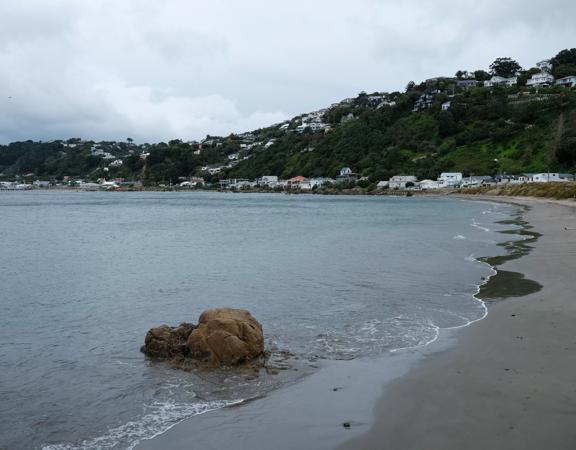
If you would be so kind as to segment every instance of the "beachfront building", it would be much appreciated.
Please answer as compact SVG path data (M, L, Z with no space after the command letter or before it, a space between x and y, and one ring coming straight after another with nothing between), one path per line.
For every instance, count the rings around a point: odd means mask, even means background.
M501 184L521 184L526 183L530 181L533 174L523 174L519 175L507 174L503 174L495 176L495 182Z
M460 185L462 187L474 187L494 183L494 179L490 176L470 176L468 177L463 177L463 178Z
M287 186L290 188L299 188L301 184L302 183L306 182L309 180L305 177L301 176L296 176L288 180Z
M571 88L576 87L576 75L571 75L573 76L569 76L561 78L557 80L556 79L556 84L565 87Z
M531 174L529 180L532 182L572 182L576 180L573 174L561 173L534 173L536 174Z
M261 178L257 180L257 184L260 186L265 186L270 188L274 188L278 186L279 180L278 181L278 176L262 176Z
M427 180L422 180L419 184L420 189L423 190L428 190L439 189L442 187L439 181L426 179Z
M437 181L439 182L440 187L455 187L459 186L462 182L463 177L462 173L450 173L442 173L441 174Z
M484 82L484 86L488 87L497 86L502 86L509 87L513 86L517 84L517 77L505 78L506 77L494 76L491 79Z
M399 175L391 177L388 183L388 187L391 189L405 189L409 187L415 187L418 181L416 176L410 175Z
M354 182L358 179L358 175L354 173L350 167L345 167L340 170L340 175L336 177L335 183L336 182L341 182L339 183L348 182Z

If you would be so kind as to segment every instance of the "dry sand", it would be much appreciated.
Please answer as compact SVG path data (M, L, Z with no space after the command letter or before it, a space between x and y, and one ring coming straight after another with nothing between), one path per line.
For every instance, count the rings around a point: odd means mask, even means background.
M526 277L543 285L543 289L536 293L491 304L488 317L467 328L443 332L441 339L427 347L385 356L379 359L328 363L317 373L294 385L278 390L263 398L238 407L222 409L185 421L159 437L142 443L137 449L304 449L477 450L547 450L576 449L576 209L559 203L515 198L513 202L533 206L525 217L542 236L529 256L503 264L502 270L524 273ZM511 201L502 197L492 200ZM351 427L342 427L348 421Z

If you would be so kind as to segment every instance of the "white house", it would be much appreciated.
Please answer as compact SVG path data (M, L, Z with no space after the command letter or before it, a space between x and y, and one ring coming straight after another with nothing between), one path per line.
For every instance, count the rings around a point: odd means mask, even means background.
M121 167L123 165L123 161L121 159L117 159L115 160L108 165L111 167Z
M207 170L210 175L214 175L220 173L222 171L222 167L215 167L213 168L208 168L208 170Z
M316 122L312 122L308 123L304 122L296 128L296 132L302 133L308 128L309 128L314 132L320 131L324 130L328 128L328 124Z
M438 179L440 187L455 187L461 184L463 178L462 173L442 173Z
M444 111L446 111L450 109L451 105L451 101L447 101L443 103L442 102L441 109Z
M530 181L535 182L571 182L575 181L575 177L571 174L559 173L537 173L530 176Z
M556 80L556 84L565 87L576 87L576 75L571 75L573 76L569 76Z
M478 82L474 79L465 79L463 80L457 80L456 83L457 86L464 89L469 89L477 86Z
M383 189L388 188L389 184L389 181L379 181L376 186L377 186L378 189Z
M542 72L533 74L531 78L527 81L526 85L536 87L543 87L548 86L554 83L554 77L550 73L546 72Z
M537 63L536 64L536 65L541 71L546 72L550 72L552 69L552 63L549 61L551 60L543 60Z
M509 87L513 86L517 84L517 79L516 75L515 77L507 78L498 76L494 76L489 80L484 82L484 86L489 87L500 85L504 86Z
M431 94L422 94L416 101L412 110L414 112L419 112L424 110L430 108L433 103L435 97Z
M315 187L320 187L327 184L332 184L336 180L334 180L330 178L319 177L315 177L317 178L312 178L309 180L312 186Z
M258 184L262 186L265 186L273 188L277 187L279 181L277 176L263 176L258 180Z
M393 176L388 182L388 187L391 189L404 189L411 184L413 187L416 186L417 180L417 176L407 175L409 176L401 175Z
M426 179L427 180L422 180L419 184L421 190L427 190L438 189L442 187L439 181L432 180Z
M488 176L468 176L470 177L465 177L463 178L461 183L461 187L469 187L480 186L488 183L493 183L494 181L492 177Z

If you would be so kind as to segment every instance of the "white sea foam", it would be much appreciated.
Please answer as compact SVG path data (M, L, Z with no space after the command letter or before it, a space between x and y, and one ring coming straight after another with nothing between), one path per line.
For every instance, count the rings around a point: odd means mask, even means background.
M472 220L471 226L486 232L490 232L492 230L482 225L474 219Z
M106 433L95 438L85 440L78 443L68 443L42 446L42 450L94 450L122 448L132 450L140 441L151 439L167 431L177 424L188 418L228 406L242 403L244 400L234 400L230 401L216 401L187 404L180 404L169 402L156 403L151 406L152 411L138 420L130 421L118 427L109 429Z
M453 237L453 239L458 240L465 240L466 238L465 236L461 235L457 235Z

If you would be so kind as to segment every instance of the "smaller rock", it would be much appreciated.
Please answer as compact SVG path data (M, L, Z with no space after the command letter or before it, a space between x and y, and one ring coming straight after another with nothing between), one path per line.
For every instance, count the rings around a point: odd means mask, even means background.
M141 351L145 354L152 357L170 359L176 357L185 357L189 352L187 341L189 336L196 327L196 326L189 323L183 323L176 327L172 327L164 325L150 329L146 335L145 340L145 344L141 347Z
M351 427L351 423L349 422L345 422L341 425L345 428L348 429Z

